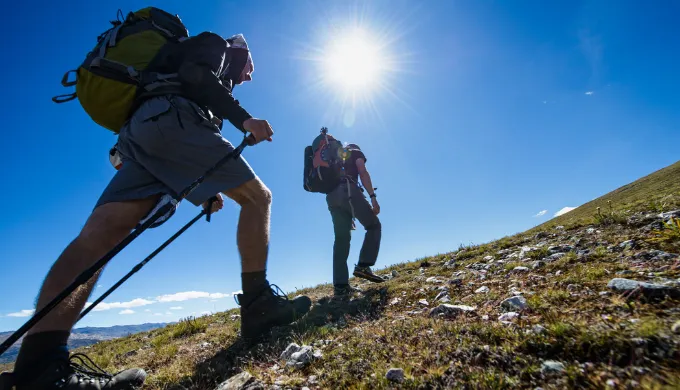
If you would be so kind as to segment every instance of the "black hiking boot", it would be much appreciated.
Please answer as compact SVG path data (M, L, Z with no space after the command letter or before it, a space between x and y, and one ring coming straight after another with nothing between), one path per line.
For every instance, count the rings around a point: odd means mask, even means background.
M16 378L16 374L3 373L4 380L0 380L0 390L10 389L23 390L43 390L52 389L75 390L130 390L141 389L147 376L143 369L128 369L115 374L109 374L98 366L87 356L78 352L67 359L63 358L54 360L41 372L27 379Z
M275 285L271 285L258 293L254 293L236 294L237 303L241 306L240 310L241 314L241 335L243 339L250 341L257 341L267 334L273 327L287 325L294 322L303 316L310 310L312 302L310 298L306 296L298 296L291 300Z
M373 272L369 266L365 266L357 265L354 270L353 275L356 277L360 278L376 283L380 283L385 282L385 279L373 273Z
M362 292L363 291L348 284L346 285L342 285L334 286L334 299L340 299L345 300L350 299L353 294Z

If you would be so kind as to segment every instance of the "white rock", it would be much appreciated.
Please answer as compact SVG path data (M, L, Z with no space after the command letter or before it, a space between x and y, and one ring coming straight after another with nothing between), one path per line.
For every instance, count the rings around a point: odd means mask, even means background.
M514 319L520 316L519 315L517 312L507 312L498 317L498 320L504 322L512 321Z
M485 294L489 292L490 291L489 287L485 286L483 286L474 291L476 292L475 293L481 294Z
M528 308L527 300L521 296L514 296L514 297L506 299L501 303L501 308L510 311L519 311L524 310Z
M547 360L543 362L542 361L541 372L545 374L554 373L560 373L565 371L565 367L563 363L557 361Z
M528 267L520 266L515 266L512 271L518 273L528 272L529 270L529 268Z

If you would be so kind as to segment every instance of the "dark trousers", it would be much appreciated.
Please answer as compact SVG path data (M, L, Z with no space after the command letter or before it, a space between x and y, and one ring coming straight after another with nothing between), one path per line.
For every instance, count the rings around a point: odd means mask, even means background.
M381 224L378 218L374 213L365 195L356 184L344 182L328 195L326 199L332 218L334 229L335 238L333 252L333 280L334 286L348 284L349 274L347 262L349 256L353 215L362 224L366 231L360 253L358 266L373 266L377 260L381 238Z

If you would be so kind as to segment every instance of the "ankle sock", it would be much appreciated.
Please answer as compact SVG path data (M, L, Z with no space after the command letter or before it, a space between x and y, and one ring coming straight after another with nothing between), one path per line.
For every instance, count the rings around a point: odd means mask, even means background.
M23 340L13 369L18 380L27 379L34 377L45 369L54 359L68 359L68 355L67 342L70 335L70 331L47 331L33 334L26 336Z
M256 293L261 291L269 285L266 279L266 272L264 269L263 271L243 273L241 274L242 280L242 288L244 293Z

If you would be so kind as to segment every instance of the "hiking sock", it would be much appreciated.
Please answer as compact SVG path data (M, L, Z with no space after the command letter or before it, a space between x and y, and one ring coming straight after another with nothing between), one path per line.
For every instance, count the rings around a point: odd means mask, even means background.
M68 360L68 355L67 342L70 335L70 331L46 331L26 336L23 340L15 363L14 370L17 380L28 379L43 371L54 358L58 358L61 354Z
M269 285L266 279L266 270L262 270L264 271L241 273L242 281L242 287L244 294L257 293L261 291Z

